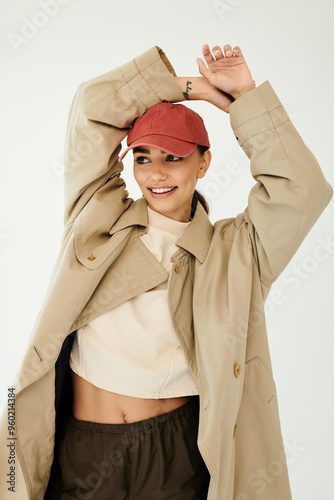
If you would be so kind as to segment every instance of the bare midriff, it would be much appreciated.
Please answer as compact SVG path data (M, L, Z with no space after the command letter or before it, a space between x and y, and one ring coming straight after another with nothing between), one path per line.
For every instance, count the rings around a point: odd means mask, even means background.
M127 423L131 423L147 419L169 412L184 405L189 402L192 396L179 397L162 399L146 399L123 395L105 390L97 387L76 374L71 370L73 390L73 415L77 420L81 420L99 423L122 424Z

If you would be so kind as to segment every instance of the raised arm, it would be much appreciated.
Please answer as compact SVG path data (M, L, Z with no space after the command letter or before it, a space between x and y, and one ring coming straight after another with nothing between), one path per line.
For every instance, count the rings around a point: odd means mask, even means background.
M259 271L261 281L266 287L270 287L287 265L312 227L328 204L333 194L333 189L326 180L316 159L304 142L292 123L268 80L234 101L230 107L230 121L237 140L250 160L251 174L257 182L251 189L248 199L248 206L239 217L245 221Z
M72 223L95 193L107 182L115 203L115 221L133 200L128 195L124 181L119 177L124 165L117 160L121 149L121 142L127 134L130 126L135 118L142 115L152 106L163 101L181 101L185 98L173 79L176 74L171 64L162 50L158 47L153 47L122 66L82 84L78 87L71 106L67 126L65 152L64 197L65 205L64 224Z
M290 120L282 104L268 81L256 87L240 48L236 47L232 50L231 45L224 45L224 53L219 46L213 47L212 51L216 58L211 53L208 45L203 45L203 53L207 66L201 59L197 60L200 72L208 83L205 100L230 113L230 120L236 139L250 160L251 174L257 182L249 192L248 205L244 212L236 217L235 223L236 229L246 229L259 272L260 279L264 287L264 295L289 262L312 227L328 204L333 195L333 189L326 180L317 161L302 139ZM232 103L226 104L226 94L234 98ZM186 82L180 80L180 85Z

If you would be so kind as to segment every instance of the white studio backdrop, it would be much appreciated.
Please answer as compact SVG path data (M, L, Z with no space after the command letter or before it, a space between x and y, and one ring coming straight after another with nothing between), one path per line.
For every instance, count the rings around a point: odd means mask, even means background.
M334 5L331 0L282 0L278 1L258 0L170 0L165 2L128 0L123 2L103 0L18 0L14 3L3 0L0 7L2 76L1 83L1 130L2 146L0 212L1 331L0 370L0 409L6 404L7 388L13 381L25 351L30 333L44 298L48 281L59 249L63 218L63 149L68 112L76 89L80 83L119 66L155 45L164 50L179 76L199 76L195 58L202 57L201 48L204 43L240 45L257 85L269 80L302 137L318 160L328 181L334 186L333 159L333 119L334 113L332 52L334 47L332 24ZM268 334L293 496L294 500L313 500L317 498L331 498L334 456L332 355L333 351L334 203L331 202L271 290L266 305ZM206 102L186 103L204 117L212 145L213 159L207 175L197 184L210 204L212 222L235 215L245 209L249 191L255 182L250 173L248 159L236 142L226 114ZM131 196L135 199L142 195L132 177L132 154L125 156L124 178Z

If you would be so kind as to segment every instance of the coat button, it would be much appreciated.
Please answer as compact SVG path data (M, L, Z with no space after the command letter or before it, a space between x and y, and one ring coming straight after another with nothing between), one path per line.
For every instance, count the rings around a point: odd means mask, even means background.
M96 258L92 253L91 256L88 257L89 260L95 260Z
M235 435L235 434L237 426L236 424L234 427L233 436L234 439Z
M178 273L180 272L180 267L179 266L175 266L175 272Z
M238 378L240 374L241 370L241 367L239 363L235 363L234 366L234 374L236 378Z

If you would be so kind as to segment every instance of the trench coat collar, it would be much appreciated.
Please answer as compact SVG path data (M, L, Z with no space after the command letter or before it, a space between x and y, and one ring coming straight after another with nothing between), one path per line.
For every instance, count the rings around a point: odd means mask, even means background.
M176 245L193 254L198 259L200 263L203 263L207 255L213 235L213 226L205 210L199 201L197 203L195 213L189 225L181 237L177 240ZM144 234L148 229L148 222L147 203L146 199L142 197L133 202L110 229L109 234L111 235L130 226L138 225L143 227L139 230L139 234Z

